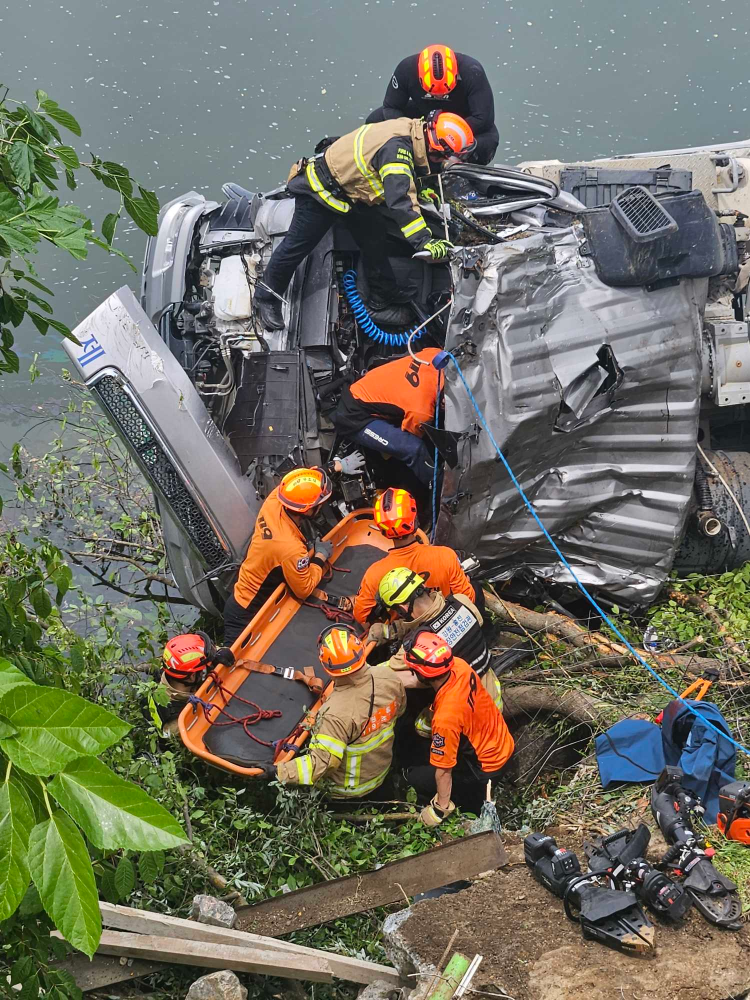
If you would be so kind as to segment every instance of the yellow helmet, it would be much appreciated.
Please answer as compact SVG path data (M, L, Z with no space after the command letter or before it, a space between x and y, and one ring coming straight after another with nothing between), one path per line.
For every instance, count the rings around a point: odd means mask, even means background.
M397 567L387 572L380 582L378 593L380 600L385 607L391 609L398 605L412 603L414 598L419 596L418 591L425 586L425 579L407 567Z

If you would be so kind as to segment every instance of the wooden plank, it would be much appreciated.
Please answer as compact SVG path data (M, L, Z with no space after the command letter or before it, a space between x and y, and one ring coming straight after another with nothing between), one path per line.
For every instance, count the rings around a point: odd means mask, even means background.
M321 958L328 962L332 972L337 978L365 985L381 978L398 986L400 982L398 974L392 967L302 946L278 939L237 930L211 926L165 914L99 902L104 927L130 932L228 945L238 947L257 947L273 952Z
M67 971L72 975L79 989L85 992L128 981L134 981L169 967L165 963L135 960L129 965L121 965L119 958L95 955L92 961L82 954L75 954L52 966L56 970Z
M103 931L98 954L150 960L160 960L170 964L188 965L216 969L224 969L329 983L333 982L333 975L328 962L323 959L255 948L243 948L207 942L190 941L153 935L145 935L113 931Z
M281 895L254 905L238 908L236 928L272 936L276 936L398 901L415 894L437 888L457 880L470 879L506 864L508 858L500 838L492 831L460 839L418 855L387 864L375 871L329 881Z

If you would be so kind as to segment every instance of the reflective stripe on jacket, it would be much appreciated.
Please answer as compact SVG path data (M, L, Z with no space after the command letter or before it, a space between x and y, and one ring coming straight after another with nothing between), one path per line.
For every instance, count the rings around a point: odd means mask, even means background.
M321 709L306 753L289 762L278 765L277 771L280 782L312 786L326 776L332 783L329 793L334 798L360 797L378 787L384 780L391 766L395 721L404 711L406 700L402 681L384 664L364 668L344 680L338 679L332 694Z

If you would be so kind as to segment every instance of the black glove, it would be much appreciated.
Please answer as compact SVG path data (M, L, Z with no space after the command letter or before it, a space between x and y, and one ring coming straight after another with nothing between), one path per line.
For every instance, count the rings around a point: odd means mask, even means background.
M229 647L219 647L212 656L212 665L223 665L227 667L230 667L234 665L235 659L234 655Z
M275 765L271 762L267 762L263 763L259 762L255 762L252 766L262 770L262 774L256 776L258 780L275 780L277 776L277 770Z

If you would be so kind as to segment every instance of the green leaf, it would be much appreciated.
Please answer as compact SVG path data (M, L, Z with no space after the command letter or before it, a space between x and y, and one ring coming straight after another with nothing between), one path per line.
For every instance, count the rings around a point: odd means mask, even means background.
M133 891L135 887L135 871L132 862L127 858L122 857L118 864L114 874L114 881L117 891L121 898L127 899Z
M104 871L102 875L100 884L101 892L107 902L114 904L120 903L121 897L115 885L114 873L114 869L107 867Z
M19 914L23 917L34 916L40 913L43 909L40 896L37 888L32 883L29 887L19 907Z
M33 151L27 143L20 141L15 141L11 145L7 154L7 158L18 184L24 191L29 189L32 175L34 171L35 159Z
M124 203L126 210L138 227L149 235L155 236L158 232L157 212L144 199L124 197Z
M120 217L119 213L110 213L105 218L102 224L101 230L105 241L111 245L115 233L116 225Z
M15 217L22 212L22 207L15 194L4 184L0 182L0 221L6 220Z
M0 696L0 711L18 731L16 735L0 741L0 748L5 755L22 769L32 774L49 775L59 770L78 756L97 755L127 734L132 727L108 711L73 694L59 689L38 687L32 684L23 684Z
M43 584L30 592L30 601L35 612L40 618L45 619L49 616L52 610L52 602Z
M35 312L29 310L28 315L34 325L41 335L46 335L49 328L49 324L46 318Z
M84 757L71 762L54 778L48 789L58 802L81 827L94 845L103 850L115 850L121 848L144 851L173 848L187 842L179 823L169 812L137 785L118 776L100 761L92 757Z
M79 169L80 163L76 150L72 147L64 145L54 147L54 153L59 157L63 164L68 169Z
M32 685L33 683L29 677L8 660L0 657L0 698L13 688L23 685Z
M10 778L0 785L0 920L6 919L17 909L27 890L30 878L27 856L30 835L35 823L31 803L24 787L11 772Z
M88 253L88 249L86 243L86 233L83 228L76 226L65 232L54 234L50 234L46 237L57 246L68 251L75 259L85 259Z
M81 135L81 127L73 115L59 107L56 102L48 99L41 103L41 107L46 114L56 122L75 134L80 137Z
M38 230L32 226L16 223L10 224L0 224L0 237L2 237L12 250L15 250L20 253L26 253L35 252L35 247L40 238Z
M63 598L70 588L72 581L72 571L68 565L62 565L50 576L57 588L56 602L58 606L62 603Z
M141 853L138 862L138 871L142 882L148 885L153 885L156 881L163 870L164 864L164 856L162 852L149 851Z
M139 185L139 191L143 200L149 209L155 213L158 214L160 206L158 199L154 193L145 189Z
M39 892L44 908L66 940L77 949L92 957L99 943L102 927L95 879L90 859L82 836L70 818L62 812L55 812L52 817L34 827L30 834L28 861L32 878Z
M2 716L0 716L0 740L16 734L17 730Z
M66 169L65 172L66 183L67 187L71 190L75 190L77 186L76 178L71 169Z
M40 139L45 143L49 142L51 135L46 123L41 117L24 104L20 104L19 109L28 120L28 128Z

